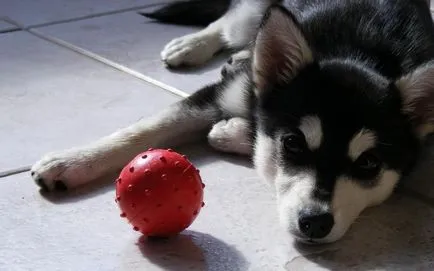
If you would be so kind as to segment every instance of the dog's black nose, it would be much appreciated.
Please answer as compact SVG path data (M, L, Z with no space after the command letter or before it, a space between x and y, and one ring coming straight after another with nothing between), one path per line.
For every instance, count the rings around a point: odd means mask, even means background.
M299 218L299 222L298 220L299 227L302 233L308 237L316 239L323 238L329 234L334 224L334 219L332 214L328 213L311 213L313 212L305 213L301 212Z

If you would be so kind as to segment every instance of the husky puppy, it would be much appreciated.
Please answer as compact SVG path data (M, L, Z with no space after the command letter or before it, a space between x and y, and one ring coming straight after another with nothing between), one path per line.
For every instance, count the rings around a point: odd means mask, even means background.
M148 119L143 120L88 145L46 155L32 167L31 174L38 185L47 190L62 190L85 184L115 169L120 169L133 157L147 148L177 146L199 136L207 137L210 144L220 151L251 155L259 175L273 186L277 197L277 208L282 226L299 241L310 243L325 243L335 241L342 237L357 217L366 207L379 204L389 197L398 183L413 167L425 138L434 130L434 30L428 2L424 0L231 0L194 0L170 4L154 12L143 15L168 23L207 26L196 33L175 39L164 48L161 54L163 60L168 66L175 67L186 65L197 66L206 62L222 49L230 49L238 51L223 68L221 79Z

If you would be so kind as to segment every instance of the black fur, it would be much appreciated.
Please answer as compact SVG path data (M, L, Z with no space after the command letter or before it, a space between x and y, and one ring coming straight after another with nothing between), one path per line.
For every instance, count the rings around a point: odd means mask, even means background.
M391 0L387 1L373 0L350 0L346 1L326 0L294 1L285 1L285 7L291 8L294 3L299 7L295 12L298 16L302 29L310 43L318 60L334 58L352 59L357 58L384 76L394 79L412 70L423 63L433 58L434 52L434 28L429 8L425 0ZM313 10L310 5L316 6ZM309 5L304 5L307 1Z
M229 8L231 0L189 0L187 1L183 1L171 3L161 8L151 12L138 12L143 16L160 21L161 22L181 25L198 26L206 26L221 17Z

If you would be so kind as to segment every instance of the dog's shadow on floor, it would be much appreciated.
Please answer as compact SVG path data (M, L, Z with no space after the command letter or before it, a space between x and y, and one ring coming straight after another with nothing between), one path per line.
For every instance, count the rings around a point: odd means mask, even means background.
M41 195L47 200L55 204L65 204L77 202L87 198L89 198L108 193L113 193L114 198L115 182L120 172L119 170L108 174L94 181L90 184L86 185L64 192L52 192L48 193L40 190ZM186 145L178 148L174 148L175 151L187 155L188 159L198 168L207 164L222 160L245 167L252 167L251 158L237 155L226 154L215 151L204 142L198 142L200 143Z
M167 239L148 239L145 237L140 237L137 243L143 256L151 262L165 270L181 271L188 270L213 270L218 271L223 270L240 271L248 269L248 263L242 254L234 247L208 234L187 230L180 235Z
M295 243L296 248L305 256L296 257L286 264L286 270L306 270L319 266L328 270L433 270L434 264L434 250L433 209L398 193L380 207L370 209L363 213L343 239L333 244L320 247L309 247Z

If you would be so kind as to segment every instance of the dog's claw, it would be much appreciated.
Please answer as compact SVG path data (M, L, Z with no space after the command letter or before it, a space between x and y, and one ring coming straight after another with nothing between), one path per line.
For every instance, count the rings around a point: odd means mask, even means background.
M36 183L43 191L48 192L49 190L48 186L45 183L43 178L37 178L35 181Z
M56 180L54 184L54 189L57 191L67 191L68 189L64 182L60 181L61 180Z
M168 63L167 59L161 59L162 62L164 67L168 69L171 69L173 67Z

